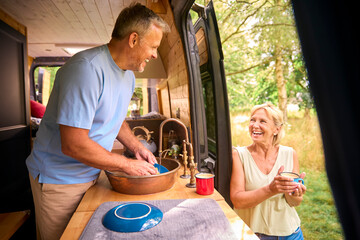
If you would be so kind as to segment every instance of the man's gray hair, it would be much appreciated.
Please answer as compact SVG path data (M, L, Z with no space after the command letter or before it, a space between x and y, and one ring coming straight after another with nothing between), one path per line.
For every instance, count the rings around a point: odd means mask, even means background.
M117 19L112 33L112 37L121 40L126 37L133 32L135 32L141 37L145 35L149 29L152 23L153 24L162 29L163 33L170 32L170 29L167 23L160 17L151 10L144 6L139 3L133 3L126 8L122 10Z

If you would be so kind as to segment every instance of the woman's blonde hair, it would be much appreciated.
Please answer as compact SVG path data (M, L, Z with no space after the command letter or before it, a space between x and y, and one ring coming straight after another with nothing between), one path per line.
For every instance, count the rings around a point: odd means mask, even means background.
M275 126L280 128L279 133L273 136L273 144L274 146L279 144L281 139L285 136L285 131L283 127L284 124L283 115L282 111L276 107L276 106L271 103L268 102L260 105L255 105L251 110L251 117L257 110L262 109L264 109L269 115L272 119L275 125Z

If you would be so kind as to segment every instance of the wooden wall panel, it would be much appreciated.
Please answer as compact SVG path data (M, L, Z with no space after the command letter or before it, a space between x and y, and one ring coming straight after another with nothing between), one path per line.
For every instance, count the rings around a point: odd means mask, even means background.
M162 110L162 114L168 118L172 117L171 116L170 106L170 102L169 95L167 87L165 88L160 89L161 95L161 102Z
M143 85L142 88L143 101L142 106L143 106L143 110L142 114L144 115L148 113L149 113L149 107L148 94L147 81L143 81L142 84Z
M1 20L6 23L14 29L19 32L23 35L26 36L27 34L26 30L27 31L25 26L16 21L16 20L6 13L0 9L0 20Z
M28 71L30 71L31 66L34 59L35 58L33 58L29 56L28 57Z
M201 66L208 61L207 44L206 42L204 30L201 27L196 34L196 38L199 51L200 59L200 66Z
M174 22L172 10L168 2L164 1L163 2L166 9L166 14L162 15L163 19L168 23L171 29L171 33L165 35L162 43L159 48L159 52L163 61L167 74L168 78L163 80L159 86L161 93L161 103L163 110L162 114L168 117L176 117L176 112L180 111L180 119L186 126L190 126L189 92L189 81L183 46L181 39ZM167 92L167 88L168 86L170 99L165 96ZM167 81L167 84L162 83Z
M147 0L147 2L146 6L151 9L156 13L159 14L165 14L166 12L165 6L163 2L165 1L163 0L156 0L158 1L151 0Z

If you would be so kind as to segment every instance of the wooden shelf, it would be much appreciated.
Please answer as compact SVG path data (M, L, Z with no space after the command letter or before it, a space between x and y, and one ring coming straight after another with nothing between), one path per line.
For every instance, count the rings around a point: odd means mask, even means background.
M28 218L30 215L30 210L27 210L23 211L14 212L6 213L1 213L0 216L0 240L6 240L10 238L22 225Z

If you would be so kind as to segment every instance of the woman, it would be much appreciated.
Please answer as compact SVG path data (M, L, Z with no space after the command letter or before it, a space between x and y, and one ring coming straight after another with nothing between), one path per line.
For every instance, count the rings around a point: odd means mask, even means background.
M290 147L279 145L280 141L284 135L283 122L283 116L281 111L270 103L255 106L251 111L251 116L249 126L249 132L253 142L250 146L233 148L233 165L230 189L230 196L236 212L257 235L261 239L304 239L300 227L300 220L294 207L300 204L306 189L304 185L295 182L289 177L279 176L282 171L299 173L299 165L296 152ZM302 173L299 177L304 178L306 173Z

